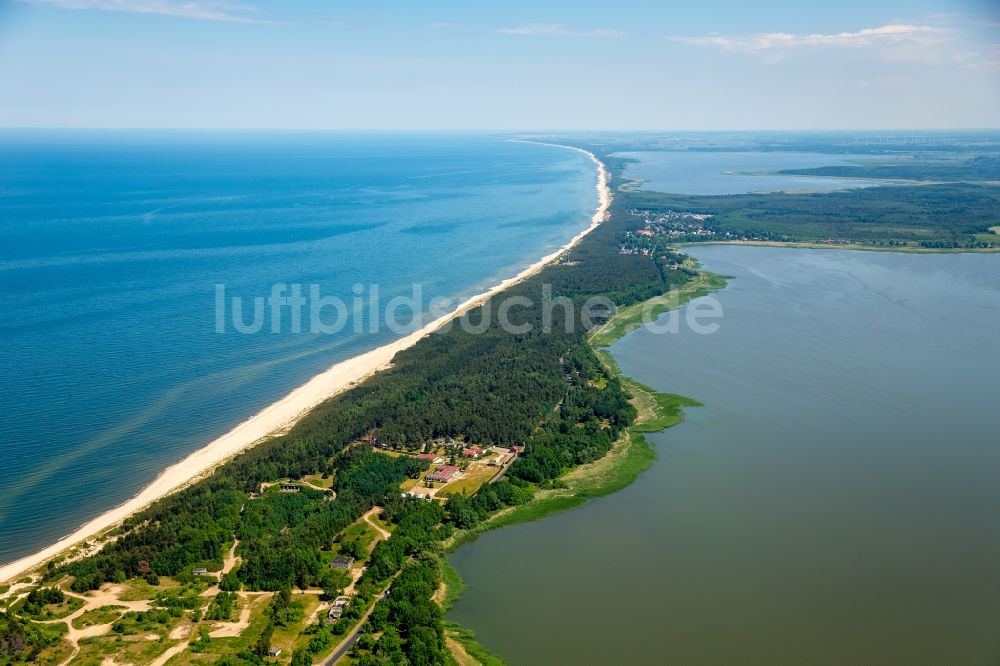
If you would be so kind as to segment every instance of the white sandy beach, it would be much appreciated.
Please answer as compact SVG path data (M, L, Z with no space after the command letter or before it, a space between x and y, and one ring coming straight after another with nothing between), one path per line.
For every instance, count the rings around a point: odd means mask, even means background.
M38 552L0 567L0 581L13 580L49 559L117 525L130 515L142 509L151 503L205 475L226 460L270 436L287 428L316 406L376 372L388 368L397 353L408 348L449 321L462 315L508 287L536 273L575 245L605 219L611 200L606 167L594 154L582 149L546 143L586 154L598 167L597 189L600 201L589 226L560 249L531 265L515 276L501 282L485 292L463 302L456 310L433 321L403 338L332 366L289 394L202 448L166 469L150 484L131 500L92 519L70 535Z

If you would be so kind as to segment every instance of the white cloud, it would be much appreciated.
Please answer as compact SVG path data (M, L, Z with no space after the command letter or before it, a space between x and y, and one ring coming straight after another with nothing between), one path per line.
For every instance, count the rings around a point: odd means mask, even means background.
M193 20L250 23L274 23L278 22L256 18L253 14L254 9L243 5L196 0L17 0L25 4L42 5L71 10L99 10L160 15Z
M700 36L669 36L668 40L706 47L713 47L728 51L752 53L808 47L829 47L860 48L876 46L911 45L936 41L940 29L925 25L892 24L873 28L868 28L856 31L826 34L818 33L806 34L784 33L759 33L747 35L725 35L716 33Z
M986 52L974 52L967 54L963 54L960 59L965 62L966 66L972 68L979 68L1000 71L1000 43L988 45Z
M544 35L590 37L613 37L624 36L628 33L617 30L600 29L580 31L572 29L564 24L534 23L524 23L517 26L497 29L497 32L504 34L519 35Z

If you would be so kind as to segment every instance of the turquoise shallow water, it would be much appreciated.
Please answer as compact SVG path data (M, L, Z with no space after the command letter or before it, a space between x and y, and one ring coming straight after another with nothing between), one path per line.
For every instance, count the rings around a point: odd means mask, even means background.
M133 496L166 466L219 435L334 362L387 342L397 335L383 326L370 333L371 310L367 305L347 325L339 334L293 333L287 314L278 333L270 333L271 313L259 334L238 335L227 317L224 335L216 332L215 284L246 301L245 321L250 323L252 298L268 296L274 283L319 284L322 296L338 296L353 307L354 284L378 285L383 303L420 283L425 302L436 296L461 300L514 273L561 245L588 224L596 203L594 167L584 155L558 148L457 134L145 133L138 132L40 133L0 133L0 368L0 454L0 562L12 560L68 534L88 518Z
M675 428L648 437L660 456L630 487L570 511L483 535L450 556L468 586L449 617L476 632L481 642L513 664L664 664L731 665L954 664L992 666L1000 662L1000 531L1000 440L997 436L996 401L1000 388L1000 255L927 255L716 246L689 248L707 269L736 277L714 296L725 312L715 335L699 335L683 324L677 334L657 334L644 327L618 341L611 350L623 373L659 390L689 395L705 403Z

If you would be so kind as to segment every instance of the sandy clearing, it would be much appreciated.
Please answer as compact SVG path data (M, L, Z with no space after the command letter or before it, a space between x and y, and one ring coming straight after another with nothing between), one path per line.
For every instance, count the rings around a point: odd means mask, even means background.
M239 618L237 622L218 623L213 630L209 632L209 636L213 638L228 637L237 637L249 626L252 613L255 606L263 600L269 598L272 593L262 593L251 595L241 592L240 597L242 605Z
M182 642L177 645L171 647L151 662L149 666L162 666L174 656L182 652L187 648L187 642Z

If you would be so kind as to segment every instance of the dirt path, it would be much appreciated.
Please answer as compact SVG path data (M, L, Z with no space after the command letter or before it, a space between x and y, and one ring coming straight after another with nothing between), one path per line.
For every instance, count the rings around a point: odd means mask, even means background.
M151 662L149 666L162 666L174 656L184 651L188 646L188 641L183 641L177 645L171 647Z
M73 621L87 612L109 606L119 607L121 613L150 611L153 607L149 600L121 600L120 596L125 590L125 585L113 584L102 586L99 590L80 595L65 591L66 595L84 601L83 606L65 617L41 622L43 624L65 623L68 632L62 637L72 646L72 652L59 666L63 666L77 657L80 651L79 642L83 639L106 635L110 632L113 622L93 625L78 629L73 626ZM239 594L242 604L241 614L238 621L224 624L210 633L211 637L228 637L237 636L249 626L251 613L254 603L261 597L270 596L265 593L250 596L242 590ZM186 649L194 628L180 626L170 633L170 639L180 641L155 659L149 666L162 666L172 657ZM234 554L239 542L237 540L225 555L223 573L231 571L241 560ZM218 591L218 586L213 586L200 595L208 598Z
M241 604L240 617L236 622L221 622L214 624L215 628L208 633L211 638L233 637L239 636L245 629L249 627L252 613L254 606L263 600L270 597L273 593L251 593L242 592L238 592Z
M311 488L325 493L330 493L335 499L336 493L331 489L316 485L309 481L303 480L298 482Z
M104 585L98 590L82 595L69 592L64 594L82 600L84 605L65 617L40 622L44 624L65 623L68 629L63 637L72 647L72 652L59 666L64 666L77 657L80 651L79 642L84 639L104 635L110 632L113 622L88 626L80 630L73 626L73 621L89 611L108 606L120 607L122 613L132 611L137 612L151 610L152 606L149 600L124 601L119 598L126 588L122 584ZM213 638L237 637L249 627L252 614L255 609L270 598L271 593L253 593L238 591L241 605L239 620L233 622L216 622L209 634ZM176 645L172 646L154 660L149 666L163 666L172 658L186 649L194 627L179 627L170 635L170 639L181 641ZM373 519L383 511L382 507L373 507L361 517L377 533L372 542L372 547L379 542L390 537L391 533ZM240 540L235 540L224 556L224 561L221 576L231 572L241 563L241 559L236 553ZM352 581L344 594L351 594L365 567L360 563L351 571ZM219 592L218 585L213 585L199 595L209 600ZM29 588L29 584L23 584L8 592L19 593ZM309 590L305 593L322 594L322 590ZM325 608L316 610L317 615Z
M375 506L364 514L361 519L378 532L377 535L370 545L373 550L377 543L390 537L391 533L373 521L372 517L379 514L383 511L382 507ZM350 574L352 578L352 582L344 589L343 594L349 596L353 594L357 582L363 574L365 569L364 565L360 563L355 563L355 566L351 569Z
M241 563L242 559L235 554L236 549L240 543L238 539L234 539L233 544L224 557L224 565L220 574L220 578L233 570L236 565ZM213 585L198 595L204 597L214 597L220 590L219 585Z
M29 582L22 583L18 582L13 583L7 591L6 593L0 594L0 599L4 599L8 600L8 608L21 599L21 597L26 595L35 584L34 578L29 575Z
M40 624L50 624L65 623L67 627L67 633L62 637L72 646L73 651L61 664L67 664L80 652L79 643L82 639L105 635L110 631L113 623L109 623L93 625L80 629L75 628L72 622L88 611L99 609L106 606L116 606L121 608L121 613L132 611L147 611L152 608L148 600L126 601L121 600L117 597L124 591L124 585L106 585L98 590L82 595L69 592L63 592L68 596L84 601L84 605L72 613L62 618L40 622Z
M233 544L227 553L224 559L224 565L221 573L224 575L232 571L236 564L241 563L241 557L236 556L235 552L240 542L235 538Z
M467 652L462 644L447 635L445 639L446 646L451 653L457 663L461 666L479 666L480 663Z
M381 507L373 507L361 517L380 534L372 543L373 548L380 540L388 539L392 534L373 521L372 517L376 515L380 515L383 511Z

